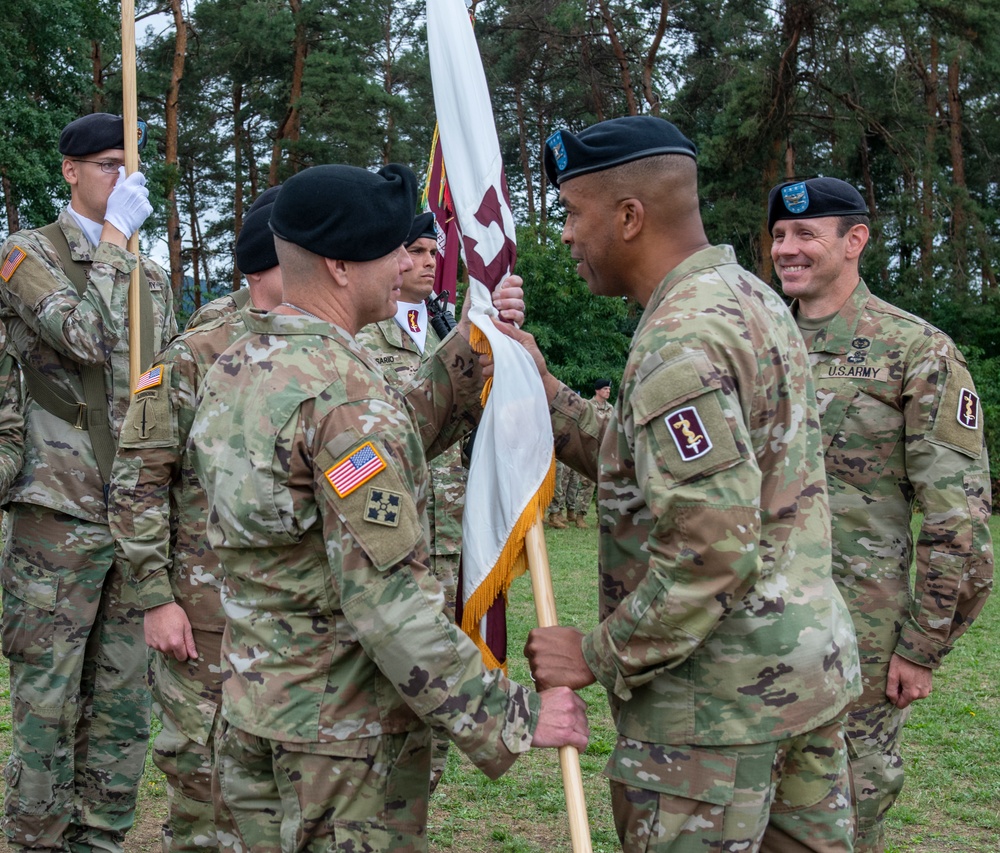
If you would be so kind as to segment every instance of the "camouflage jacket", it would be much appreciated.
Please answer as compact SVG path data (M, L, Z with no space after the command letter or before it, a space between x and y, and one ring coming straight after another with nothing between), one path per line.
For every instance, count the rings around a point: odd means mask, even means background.
M81 298L63 271L56 249L37 231L16 232L7 239L0 253L5 259L16 246L27 255L6 282L0 277L0 316L7 327L15 357L22 363L27 362L42 372L69 398L83 399L80 365L103 365L112 434L117 437L131 397L130 379L127 293L135 256L105 241L94 249L66 208L57 220L69 243L74 259L93 262L86 291ZM29 397L25 402L26 439L23 468L10 490L9 500L40 505L86 520L107 524L104 487L89 434L47 412ZM153 298L153 352L162 348L176 332L171 291L165 272L149 259L141 259Z
M601 624L584 638L584 653L591 669L607 689L619 734L640 742L713 746L772 742L832 721L860 689L859 666L849 615L830 573L830 522L817 414L807 355L792 317L775 292L737 265L731 247L710 247L689 257L657 286L635 332L616 406L602 435L593 405L563 387L553 402L553 424L559 456L599 482Z
M201 306L191 315L185 327L185 331L191 330L197 327L229 315L240 310L250 302L249 291L244 287L239 290L222 295Z
M862 663L887 662L894 652L917 664L935 668L980 611L992 587L993 553L988 523L991 511L989 469L979 400L962 354L944 332L872 295L863 280L837 315L819 330L800 317L811 356L819 404L833 521L833 571L854 619ZM924 513L915 546L910 524L916 507ZM910 575L915 561L912 596Z
M234 311L176 337L154 362L164 370L157 383L134 395L122 430L112 478L109 514L112 532L129 565L144 611L175 600L185 611L194 629L222 632L225 620L220 599L222 570L220 562L209 545L206 530L209 502L192 466L186 446L194 415L197 395L206 371L246 329L240 312Z
M500 671L486 671L476 646L446 618L442 585L429 573L425 507L428 483L425 449L430 457L456 440L478 420L481 377L476 356L458 335L449 336L420 373L428 379L403 396L386 381L368 352L339 328L313 319L249 311L246 316L249 333L226 352L207 373L191 434L195 467L210 497L209 538L225 566L224 715L231 724L258 736L293 743L340 743L346 751L357 739L418 729L425 722L443 729L476 764L493 775L503 771L529 745L540 705L536 694L508 680Z
M19 369L12 356L6 352L7 339L5 327L0 322L0 506L6 503L6 492L20 470L23 459L24 431Z
M462 525L467 471L462 462L460 444L455 444L437 456L430 468L430 487L427 503L427 513L430 530L430 548L433 555L457 554L461 552ZM357 337L357 341L369 349L389 380L400 386L406 385L415 375L423 362L427 360L439 345L440 340L433 328L428 328L424 352L422 355L412 340L399 326L393 317L363 328Z

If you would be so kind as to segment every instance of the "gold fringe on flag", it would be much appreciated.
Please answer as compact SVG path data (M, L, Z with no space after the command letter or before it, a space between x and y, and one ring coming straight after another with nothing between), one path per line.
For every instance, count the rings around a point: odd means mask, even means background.
M506 662L498 661L479 632L480 623L496 599L502 594L506 602L507 593L512 582L528 569L525 545L525 538L528 531L546 511L554 496L555 486L555 456L554 451L549 469L538 490L520 515L496 563L486 578L465 603L461 628L473 641L479 649L488 668L507 670Z

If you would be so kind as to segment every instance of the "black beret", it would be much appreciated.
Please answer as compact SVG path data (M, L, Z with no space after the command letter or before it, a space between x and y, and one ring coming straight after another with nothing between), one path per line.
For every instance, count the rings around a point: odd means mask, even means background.
M274 203L281 187L280 183L279 185L268 188L255 199L248 210L248 214L253 212L263 205L269 205Z
M271 210L270 227L275 235L321 256L333 259L362 262L377 259L403 246L412 224L417 201L417 180L410 168L397 164L388 164L376 173L357 167L342 165L320 165L303 170L285 182Z
M654 116L626 116L597 123L575 135L566 130L555 131L546 142L544 160L545 169L550 182L557 186L563 181L576 176L599 171L651 156L667 154L680 154L695 158L697 154L696 146L670 122Z
M63 155L69 157L79 157L109 149L124 149L123 117L106 113L94 113L77 119L65 126L60 135L58 151ZM139 119L136 131L139 151L143 150L147 140L146 123Z
M404 245L409 246L418 239L423 238L436 239L436 232L434 222L434 215L430 212L426 212L418 215L414 219L409 233L404 241Z
M594 386L594 390L596 391L606 387L612 386L610 380L604 379L600 379L595 381Z
M868 214L868 210L862 195L847 182L834 178L820 177L801 181L785 182L770 189L768 204L768 231L772 234L774 225L778 220L793 219L806 219L823 217Z
M246 217L235 246L236 265L243 274L264 272L278 265L273 234L268 226L273 204L265 204L250 211Z

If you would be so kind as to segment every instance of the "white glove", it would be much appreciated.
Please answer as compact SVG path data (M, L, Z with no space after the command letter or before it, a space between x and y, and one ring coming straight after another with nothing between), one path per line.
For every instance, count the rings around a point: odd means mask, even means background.
M137 171L126 177L123 165L119 170L119 177L108 199L105 220L128 237L138 230L153 210L148 200L149 192L145 185L145 176Z

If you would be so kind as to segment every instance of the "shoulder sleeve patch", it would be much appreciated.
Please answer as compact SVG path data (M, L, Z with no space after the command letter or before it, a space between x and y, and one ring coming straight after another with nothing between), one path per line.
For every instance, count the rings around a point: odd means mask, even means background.
M978 458L983 449L983 429L980 399L975 391L973 380L966 367L958 361L949 360L942 366L945 374L944 386L933 426L928 437L932 441L950 447L973 458Z
M360 441L356 438L349 451L333 445L342 445L341 441L334 441L318 454L316 460L322 471L327 497L360 546L364 550L378 570L386 571L402 561L417 547L423 534L423 527L414 498L381 442L376 438ZM336 457L331 452L331 448L339 451Z
M7 255L0 269L0 277L4 282L8 282L20 264L24 261L27 256L26 252L18 246L15 245Z
M179 440L176 414L170 398L170 364L161 364L142 375L136 385L120 435L120 444L126 448L149 448L174 446Z

